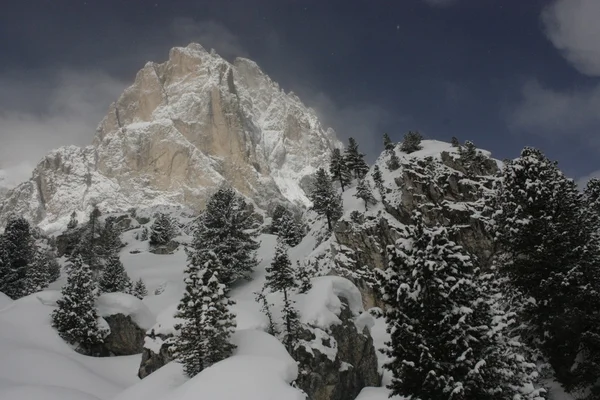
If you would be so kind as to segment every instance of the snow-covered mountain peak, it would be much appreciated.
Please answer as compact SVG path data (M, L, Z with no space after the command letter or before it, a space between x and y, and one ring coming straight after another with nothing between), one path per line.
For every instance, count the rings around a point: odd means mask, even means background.
M169 53L169 59L163 63L148 62L137 74L134 81L110 107L97 129L92 146L83 149L72 146L55 150L46 156L35 169L32 179L9 192L0 204L0 224L9 212L20 212L36 223L49 224L66 218L73 211L86 212L93 202L106 211L116 211L134 207L146 207L161 204L182 205L198 209L202 207L207 196L218 186L226 182L260 206L266 207L273 201L288 201L301 205L309 204L302 186L305 177L327 163L332 148L341 146L333 131L322 126L314 110L305 106L295 94L287 94L251 60L238 57L232 64L214 52L209 52L200 45L193 43L185 47L174 47Z

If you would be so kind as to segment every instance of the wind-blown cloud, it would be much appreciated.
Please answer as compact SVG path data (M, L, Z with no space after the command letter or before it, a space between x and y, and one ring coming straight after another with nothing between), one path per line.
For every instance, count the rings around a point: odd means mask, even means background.
M542 19L547 37L553 44L574 67L582 73L591 76L600 76L600 32L600 25L598 21L600 17L600 0L558 0L542 11Z

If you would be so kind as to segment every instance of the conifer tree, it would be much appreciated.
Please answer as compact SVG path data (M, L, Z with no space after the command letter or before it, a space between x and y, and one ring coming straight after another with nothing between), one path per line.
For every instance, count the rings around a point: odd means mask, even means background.
M383 143L385 151L390 152L395 150L395 145L387 133L384 133L383 138Z
M471 174L477 171L483 162L483 158L472 141L465 141L465 145L460 147L459 146L459 150L460 160L467 172Z
M447 230L441 227L427 228L418 212L414 215L415 225L406 226L399 241L388 249L390 260L388 268L377 274L384 300L387 304L386 317L391 335L386 352L390 360L384 367L392 372L391 394L423 399L512 399L520 395L520 386L532 385L528 375L522 373L524 367L512 361L521 357L502 344L491 328L495 319L485 295L474 281L471 258L462 248L449 240Z
M148 295L148 292L145 284L142 279L143 278L139 278L135 283L132 289L131 294L141 300Z
M99 274L102 268L102 263L101 256L102 250L99 244L100 233L102 227L99 220L102 212L95 205L89 216L89 220L84 230L82 231L81 238L75 249L75 254L81 255L83 263L89 266L96 277Z
M257 235L254 226L256 218L253 209L247 205L243 198L237 195L233 189L227 188L221 188L208 200L206 208L197 221L192 248L196 250L203 249L214 251L223 266L219 279L227 288L235 281L248 278L257 265L256 251L260 244L255 240Z
M375 203L376 201L372 193L371 188L367 181L365 179L361 179L358 183L356 190L355 197L363 200L365 204L365 210L368 210L368 203Z
M0 237L0 245L3 255L3 262L0 266L0 291L13 299L17 299L31 292L28 287L28 269L34 258L34 251L33 242L31 234L31 228L27 220L21 217L11 217L8 221L4 233Z
M385 189L383 185L383 179L381 171L378 165L376 163L374 166L372 175L375 185L379 192L382 200L385 200Z
M161 213L159 213L156 219L152 225L150 229L150 244L154 246L158 246L165 245L171 241L175 235L174 223L168 215Z
M592 213L588 212L584 202L574 182L564 176L555 163L549 160L537 149L525 148L520 157L504 167L502 185L497 201L500 210L495 217L498 241L503 251L501 258L502 271L509 277L509 282L526 297L534 298L523 306L523 316L532 327L531 343L539 343L540 348L554 369L557 378L569 390L580 389L597 383L597 377L600 371L600 295L596 289L600 270L600 255Z
M347 186L351 183L352 177L352 173L347 164L347 157L343 157L339 148L335 148L332 153L329 171L333 179L339 181L343 193L346 186Z
M387 167L390 171L394 171L400 168L400 160L395 151L391 151L389 154L389 158L386 162Z
M422 148L421 143L422 139L422 135L417 131L413 132L414 131L409 131L404 137L404 139L401 145L401 151L408 153L412 153L421 149Z
M459 148L460 146L459 140L455 137L453 136L451 139L451 143L452 147Z
M600 180L596 178L593 178L588 181L584 190L584 198L586 203L589 210L593 212L600 217Z
M82 262L81 256L77 255L69 260L70 266L67 281L62 290L62 297L57 301L58 307L52 314L52 321L60 336L70 344L77 345L82 349L90 351L97 345L102 343L107 332L98 327L98 317L95 307L95 302L97 295L97 289L92 276L90 266Z
M117 220L113 216L106 218L104 225L101 229L97 228L100 231L97 243L98 251L98 256L107 261L110 258L118 254L123 244L120 238L120 231L114 222Z
M300 223L296 219L291 211L281 204L278 204L273 212L272 220L270 229L271 233L276 234L279 238L283 240L291 247L293 247L300 243L303 237L303 229Z
M310 198L313 203L313 208L318 214L323 215L327 218L328 228L332 230L334 222L340 218L342 214L342 204L341 197L334 189L329 176L321 167L316 174L316 180L313 188L310 194Z
M282 221L283 216L289 212L288 208L281 204L277 204L274 209L271 216L271 222L270 233L277 235L279 232L279 228L281 227Z
M184 320L182 324L175 327L180 331L180 335L176 337L173 349L175 358L183 364L186 374L192 377L211 365L228 357L236 347L229 340L235 328L235 316L228 310L233 303L226 294L225 287L219 280L219 274L223 268L215 252L199 249L188 252L188 263L185 273L185 293L178 306L178 310L175 317Z
M26 291L25 295L37 292L43 290L51 283L57 280L60 276L60 266L54 257L54 255L49 252L35 248L33 259L27 268Z
M261 291L255 293L256 297L256 301L261 305L261 310L267 317L268 321L267 332L273 336L278 336L279 332L276 326L271 309L275 305L269 302L265 293L264 286Z
M122 263L117 255L112 255L108 259L98 284L99 289L101 293L113 293L115 292L128 293L132 286L131 280L128 275Z
M76 228L78 224L77 215L75 211L73 211L70 217L70 220L67 225L67 229L71 230Z
M355 139L351 137L349 140L348 146L345 151L344 160L348 170L354 175L354 177L359 179L364 177L368 172L369 168L367 164L364 159L364 154L360 153L358 148L358 144Z
M308 263L305 261L301 264L298 259L296 262L296 279L297 285L299 289L299 293L307 293L312 287L311 277L313 275Z
M288 254L288 247L284 242L278 241L275 251L275 255L272 264L265 269L267 273L265 287L269 289L273 292L280 292L284 295L284 300L282 312L285 328L284 341L289 354L293 354L296 341L298 340L299 318L298 312L294 307L294 303L291 297L292 292L297 288L295 277Z

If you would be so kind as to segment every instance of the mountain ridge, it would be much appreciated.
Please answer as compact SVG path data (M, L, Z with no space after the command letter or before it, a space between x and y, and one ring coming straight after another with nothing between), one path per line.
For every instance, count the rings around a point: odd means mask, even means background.
M303 206L310 204L305 192L307 178L318 168L326 166L332 149L341 146L333 130L322 126L314 110L304 105L294 93L286 93L251 60L237 57L231 64L213 51L208 52L201 45L193 43L185 47L171 48L168 61L160 64L149 61L137 74L135 80L111 106L97 129L91 145L83 148L67 146L49 152L34 169L31 179L8 192L0 204L0 226L9 213L19 213L37 224L46 227L63 220L74 211L84 217L94 204L108 211L122 211L132 207L150 207L160 204L177 205L200 209L211 192L225 182L266 210L273 202L288 202Z

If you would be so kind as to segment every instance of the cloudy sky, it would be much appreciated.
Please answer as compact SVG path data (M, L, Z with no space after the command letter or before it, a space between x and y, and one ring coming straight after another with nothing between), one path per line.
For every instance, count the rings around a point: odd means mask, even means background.
M500 158L514 158L525 144L540 148L559 163L567 174L577 179L600 173L600 92L600 1L594 0L222 0L21 0L4 3L0 17L0 168L8 171L12 180L23 180L44 153L60 145L90 145L96 127L110 105L147 61L166 61L169 49L196 41L230 59L240 55L254 60L288 91L292 90L318 111L326 123L334 127L342 140L354 135L372 159L380 150L380 137L385 131L398 141L407 130L420 130L427 138L471 140Z

